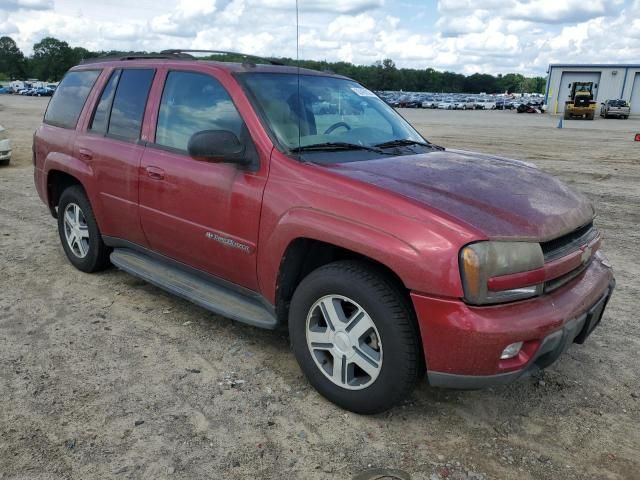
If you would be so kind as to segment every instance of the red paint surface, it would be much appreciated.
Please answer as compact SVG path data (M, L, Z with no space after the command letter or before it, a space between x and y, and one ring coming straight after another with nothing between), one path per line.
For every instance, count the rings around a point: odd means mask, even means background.
M75 131L42 124L35 136L36 161L34 179L39 196L50 206L51 192L47 185L52 172L64 172L76 178L86 189L102 234L128 240L260 293L268 302L275 303L278 272L287 247L298 238L314 239L339 246L376 260L396 273L411 294L418 316L429 369L466 374L493 374L498 370L498 355L509 342L539 339L588 306L606 286L612 274L595 260L585 273L558 291L540 298L500 306L472 308L461 302L462 290L458 261L459 250L470 242L491 239L543 241L566 233L592 220L593 209L586 199L550 176L522 163L470 152L448 151L331 166L300 163L276 149L233 74L247 68L281 72L283 67L255 67L207 62L137 60L89 65L103 70L85 105ZM260 160L259 170L250 173L228 165L203 162L152 146L163 83L169 70L201 71L218 79L229 93L249 129ZM145 112L141 141L137 145L86 132L93 108L113 68L142 67L157 69ZM229 248L206 237L208 231L247 245L247 251ZM574 262L573 256L545 266L545 277L558 274Z

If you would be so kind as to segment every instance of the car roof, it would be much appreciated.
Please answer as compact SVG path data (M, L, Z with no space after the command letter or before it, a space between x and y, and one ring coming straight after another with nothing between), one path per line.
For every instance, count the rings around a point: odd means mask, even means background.
M265 64L261 63L245 62L229 62L210 60L202 60L195 58L186 58L182 59L147 56L140 56L142 57L102 58L90 59L72 68L73 71L108 67L119 68L168 65L183 66L190 64L199 65L207 65L233 73L247 73L251 72L262 73L272 73L295 74L321 76L353 80L351 79L331 72L314 70L295 66Z

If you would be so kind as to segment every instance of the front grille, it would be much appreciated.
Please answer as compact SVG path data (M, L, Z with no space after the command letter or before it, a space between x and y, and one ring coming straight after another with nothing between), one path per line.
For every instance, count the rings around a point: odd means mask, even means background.
M585 263L573 270L559 277L545 282L544 285L544 292L548 293L559 288L572 280L578 276L585 271L590 264L591 260L589 262Z
M574 251L587 244L598 236L598 230L593 226L593 222L586 225L575 230L570 233L549 241L541 243L543 253L545 262L549 262L562 257Z
M541 243L545 262L549 262L558 259L575 251L586 245L598 236L598 230L590 223L565 235L549 241ZM589 260L573 270L557 278L545 282L544 287L545 293L550 292L566 284L584 272L592 260Z

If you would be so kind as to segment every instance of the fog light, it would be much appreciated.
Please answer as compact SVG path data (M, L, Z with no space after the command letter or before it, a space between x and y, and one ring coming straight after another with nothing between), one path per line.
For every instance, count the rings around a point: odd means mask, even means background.
M513 358L518 355L523 345L523 342L517 342L509 345L504 349L500 357L501 360L504 360Z

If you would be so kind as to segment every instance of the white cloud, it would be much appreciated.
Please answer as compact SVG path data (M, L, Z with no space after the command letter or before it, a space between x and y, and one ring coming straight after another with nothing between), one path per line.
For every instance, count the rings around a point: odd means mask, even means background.
M556 23L579 22L602 16L610 15L617 12L624 2L624 0L591 0L587 1L581 0L533 0L529 1L520 1L509 11L508 18L515 18L544 23Z
M379 8L384 5L384 0L299 0L299 9L301 13L309 12L359 13ZM296 4L296 0L252 0L251 6L281 9L286 9L291 11L295 10Z
M370 34L374 29L376 25L374 18L367 14L361 14L354 16L349 16L341 15L334 20L328 25L327 32L330 38L345 40L356 40Z
M53 0L0 0L0 11L28 10L47 10L53 8Z
M527 74L544 74L549 62L625 62L636 62L640 56L640 0L439 0L437 8L399 6L392 0L300 0L300 56L304 58L348 61L367 64L390 57L401 67L434 68L469 73L494 73L516 71ZM295 0L153 0L143 0L139 3L117 0L103 2L36 0L0 0L0 35L10 34L27 55L31 52L32 45L48 34L91 50L159 50L167 48L199 48L243 51L250 54L296 57Z

